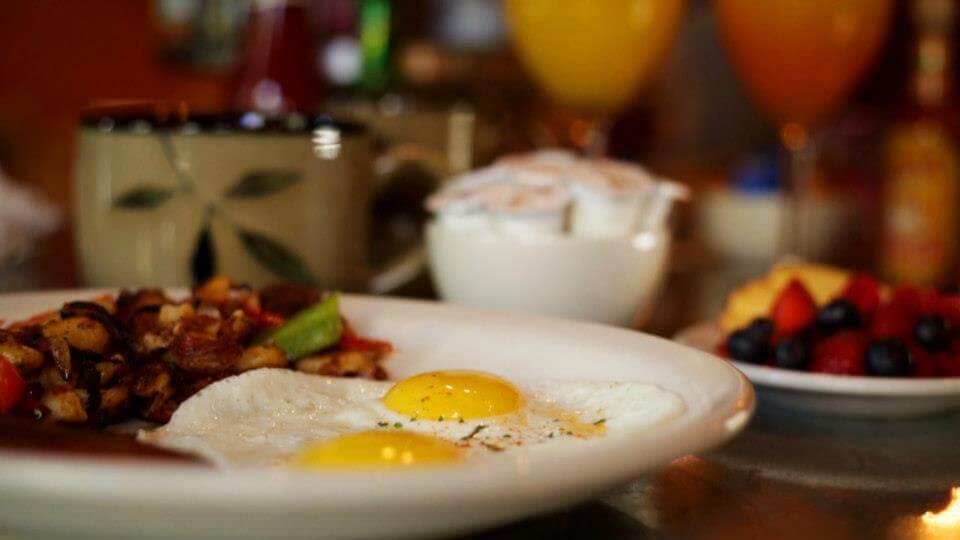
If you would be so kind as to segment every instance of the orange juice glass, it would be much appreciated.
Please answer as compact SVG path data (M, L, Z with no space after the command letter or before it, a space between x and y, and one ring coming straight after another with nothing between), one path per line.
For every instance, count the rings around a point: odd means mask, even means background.
M782 226L781 247L783 254L808 255L804 232L802 204L809 190L815 164L815 150L810 141L809 132L851 92L882 47L886 37L893 9L893 0L714 0L717 19L726 48L734 66L753 98L778 126L782 143L790 155L790 172L786 188L788 206Z
M683 12L685 0L505 0L505 7L513 42L522 61L535 79L556 102L586 118L594 120L602 119L620 110L650 78L669 49Z
M883 44L892 12L892 0L715 0L717 18L730 56L739 74L754 97L775 121L782 124L789 122L810 126L822 118L851 91Z

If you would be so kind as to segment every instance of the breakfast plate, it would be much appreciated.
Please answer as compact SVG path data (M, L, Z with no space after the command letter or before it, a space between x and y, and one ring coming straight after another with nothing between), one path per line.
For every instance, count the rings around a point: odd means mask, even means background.
M683 405L672 418L640 429L617 430L610 424L603 436L535 449L519 448L486 459L454 465L400 470L330 470L321 472L279 467L218 468L177 463L0 450L0 530L31 537L58 538L265 538L418 537L464 533L570 505L603 494L681 456L706 451L735 436L748 422L755 406L752 386L739 372L712 355L662 339L612 327L424 302L344 295L341 307L359 332L391 340L396 352L383 364L392 381L435 370L481 370L523 385L548 380L570 383L641 382L676 396ZM77 298L92 297L101 291L67 291L0 296L0 318L17 320Z
M854 417L889 418L919 416L944 412L960 408L960 378L891 378L837 375L788 370L774 367L729 361L761 390L761 398L785 407L823 414ZM714 352L722 336L719 328L713 322L705 322L686 328L675 336L676 342L708 352Z

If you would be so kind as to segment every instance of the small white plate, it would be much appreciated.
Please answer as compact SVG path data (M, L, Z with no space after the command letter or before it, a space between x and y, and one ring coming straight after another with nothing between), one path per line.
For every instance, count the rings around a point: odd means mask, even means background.
M828 415L881 418L900 418L933 414L960 408L960 378L890 378L859 376L844 376L789 370L766 366L729 361L762 390L761 396L784 406ZM714 352L721 338L721 333L714 323L700 323L680 332L674 337L677 342L708 352Z
M457 467L376 473L366 472L309 473L276 469L219 471L182 466L43 456L33 453L0 452L0 529L30 537L97 538L269 538L273 539L406 537L463 533L574 504L600 495L682 455L709 450L743 429L754 409L754 395L750 383L728 364L711 355L652 336L611 327L424 302L395 300L347 295L343 302L344 313L361 332L394 342L397 350L385 366L393 379L429 370L458 368L486 370L513 380L544 379L638 381L656 384L683 397L687 409L679 418L655 428L617 433L544 452L509 452L499 459ZM67 300L95 296L91 290L0 296L0 318L15 320L59 305Z

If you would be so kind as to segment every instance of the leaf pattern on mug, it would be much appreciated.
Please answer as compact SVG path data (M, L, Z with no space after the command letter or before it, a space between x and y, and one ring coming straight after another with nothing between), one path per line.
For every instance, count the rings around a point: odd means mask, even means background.
M196 241L191 258L191 274L195 284L199 284L205 281L216 273L216 252L213 240L211 228L208 222L201 231Z
M293 252L278 242L258 233L237 228L237 233L245 249L262 265L274 273L286 279L307 284L314 284L315 280L304 262Z
M258 198L279 192L300 180L300 175L295 172L280 170L256 170L245 175L224 194L227 198L242 199Z
M113 208L144 210L158 207L174 195L174 190L167 188L149 185L143 185L134 188L115 199L113 202Z

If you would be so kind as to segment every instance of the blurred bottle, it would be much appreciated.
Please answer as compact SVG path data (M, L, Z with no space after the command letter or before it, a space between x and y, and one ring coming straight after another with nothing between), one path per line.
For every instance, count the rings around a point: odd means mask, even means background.
M234 66L240 54L240 39L247 20L252 2L248 0L194 0L186 1L154 1L156 24L154 32L156 44L164 59L179 66L186 65L194 69L217 72Z
M392 25L393 7L390 0L321 0L314 3L315 21L322 38L319 50L320 72L330 86L335 99L358 99L374 97L384 93L387 88L395 85L392 69L394 30Z
M890 281L927 285L941 283L952 269L957 250L956 231L958 212L958 150L956 132L951 120L955 113L952 103L951 68L952 33L955 20L955 6L952 0L914 0L912 14L917 35L915 63L911 83L911 99L889 134L885 150L886 181L883 197L883 237L881 255L881 268Z
M474 129L475 114L469 102L465 102L463 92L453 95L446 95L430 92L425 81L436 81L435 75L444 71L435 68L447 65L432 47L417 47L422 42L423 28L409 28L410 20L432 20L433 13L423 13L421 4L378 0L327 0L322 7L326 20L320 23L326 39L321 47L322 71L330 85L331 95L324 107L328 112L358 119L371 127L377 138L378 156L373 165L384 184L394 183L398 173L403 172L407 179L419 177L417 189L433 190L442 179L471 168L473 159Z
M359 15L361 28L360 39L360 47L362 55L362 70L359 85L362 90L375 95L384 92L391 82L391 0L362 0Z
M307 10L303 2L282 0L256 0L252 7L246 31L244 51L236 80L232 86L230 103L236 110L253 111L269 116L285 115L294 112L313 112L317 106L319 89L312 61L313 44L309 28Z

